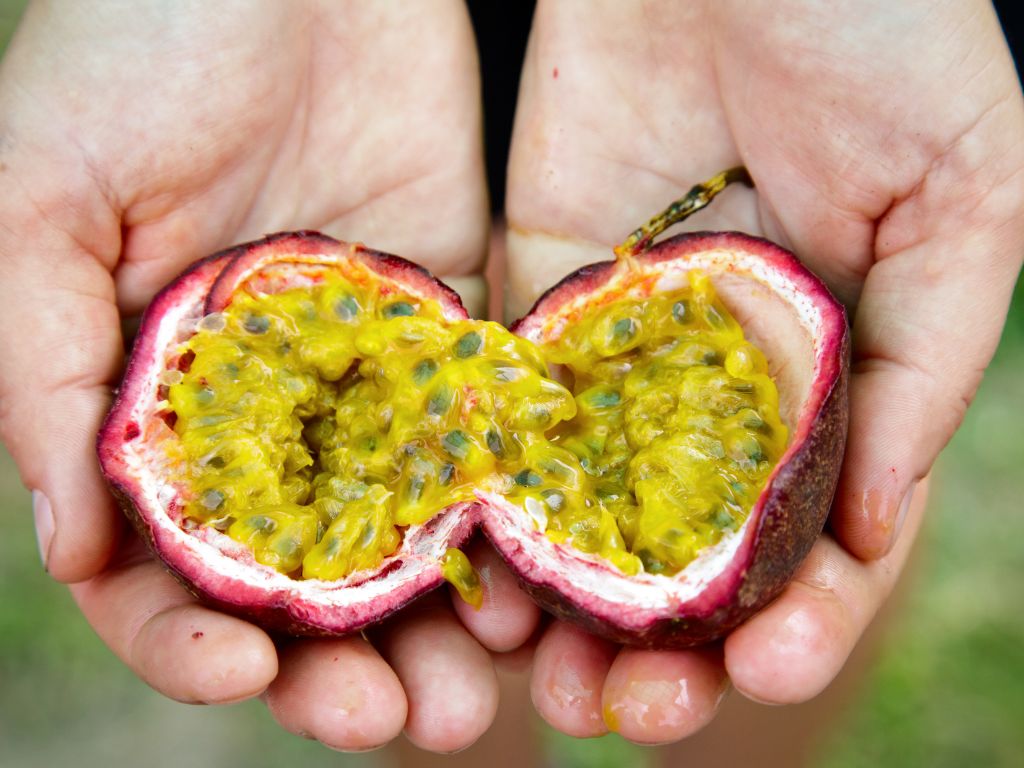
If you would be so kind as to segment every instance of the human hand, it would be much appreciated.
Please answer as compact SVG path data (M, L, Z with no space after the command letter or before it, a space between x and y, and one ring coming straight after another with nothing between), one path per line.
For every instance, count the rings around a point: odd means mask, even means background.
M372 645L361 637L276 644L257 627L199 605L144 551L108 495L95 456L95 437L123 363L121 319L136 315L159 288L197 257L270 231L309 226L405 255L447 277L477 274L485 251L487 222L475 53L465 10L453 0L398 4L293 2L165 3L154 0L127 4L33 3L0 70L0 171L4 193L0 198L0 430L34 496L41 550L49 573L66 583L94 629L122 660L155 689L182 702L227 702L261 694L283 727L342 749L366 749L388 741L404 729L423 748L446 751L466 746L488 727L494 714L498 689L488 653L456 621L444 600L426 601L374 632ZM478 635L498 649L521 642L523 629L495 616L492 602L473 618ZM512 605L526 600L500 574L491 585L492 601L506 590ZM480 299L479 278L459 278L456 285Z
M625 737L645 743L680 739L711 720L728 680L749 698L772 703L805 702L829 684L894 584L916 532L925 493L917 486L955 430L995 348L1024 250L1024 118L1020 88L994 13L986 2L831 3L820 5L794 0L773 3L559 2L540 0L524 70L510 165L508 203L511 315L521 314L554 275L608 256L610 247L692 185L724 168L744 164L757 184L756 190L731 189L687 226L759 233L794 250L849 308L853 319L850 437L829 528L783 595L715 648L667 652L621 649L563 624L552 624L538 643L532 682L533 701L546 721L571 735L603 734L608 718Z

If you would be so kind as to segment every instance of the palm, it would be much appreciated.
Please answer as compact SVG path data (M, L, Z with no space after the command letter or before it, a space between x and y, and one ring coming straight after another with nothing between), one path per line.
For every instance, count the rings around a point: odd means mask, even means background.
M994 78L981 89L966 88L1001 61L1006 51L996 47L954 53L945 38L951 18L917 9L870 27L855 23L866 12L860 4L809 10L805 3L790 2L753 9L747 4L611 3L601 14L583 13L568 5L542 4L527 70L532 96L520 113L512 167L510 223L525 232L570 233L605 250L695 182L733 164L747 164L758 184L758 192L736 189L683 228L740 229L786 242L851 305L873 261L886 255L884 247L875 252L875 232L883 213L909 193L935 160L962 140L1007 92L1006 78ZM933 45L908 52L903 42L910 34ZM948 93L961 93L951 111Z
M1020 92L993 14L987 5L909 3L866 10L861 3L815 5L794 0L772 4L639 2L602 4L540 3L532 34L511 159L508 204L512 312L521 313L554 276L549 266L557 255L561 272L610 255L609 247L696 182L732 165L746 164L758 189L733 189L682 227L758 232L790 246L855 313L850 442L830 527L847 551L826 535L782 598L727 639L724 664L737 687L754 697L778 702L804 700L827 684L891 585L913 536L896 539L910 493L956 426L994 348L1019 259L1024 153L1012 138L1023 130ZM720 681L721 663L684 655L613 650L561 628L542 639L534 676L534 698L545 717L567 731L591 735L602 730L599 712L638 701L624 681L710 677ZM644 703L647 719L678 717L674 726L652 727L627 710L623 733L642 740L677 738L711 715L716 688L705 683L701 701L686 717L671 703L674 687ZM559 698L566 647L591 647L588 660L569 666L591 695L567 706ZM907 528L914 529L921 503L915 503ZM885 558L873 565L850 556Z
M477 267L484 248L484 196L479 161L479 117L474 96L473 53L461 14L452 5L425 10L414 20L408 12L375 10L355 5L240 5L228 19L221 5L184 15L170 14L157 28L146 18L133 19L140 31L119 29L122 44L91 54L91 67L67 73L89 98L68 115L68 125L48 127L88 144L88 169L117 197L108 224L127 228L118 274L118 293L123 305L137 310L160 285L193 259L231 243L277 229L314 227L400 252L443 272L467 273ZM462 45L424 47L419 41L432 35L459 40ZM61 51L60 66L89 41L74 40ZM102 92L90 87L98 72L106 73Z
M57 521L55 535L40 538L48 568L59 579L77 582L72 591L96 631L145 681L172 697L193 701L220 701L254 695L268 686L267 703L285 726L346 749L378 746L406 726L411 739L431 749L454 750L474 740L492 719L497 686L486 654L442 606L425 607L397 633L385 630L377 638L388 663L362 638L289 645L278 652L267 636L252 626L201 607L131 541L111 556L124 518L114 509L95 464L94 438L123 361L119 318L137 313L160 287L194 259L228 245L279 229L313 228L412 257L444 275L468 275L480 269L487 231L475 54L465 10L454 0L430 0L410 8L360 3L270 2L177 6L139 2L130 8L32 5L4 64L0 94L7 132L0 169L11 192L0 201L7 227L0 237L0 324L11 331L0 378L0 432L13 450L27 486L41 490ZM465 671L446 688L421 682L424 666L451 663L457 658ZM409 662L407 639L440 649ZM37 391L29 397L12 373L32 376ZM350 709L356 716L338 719L328 715Z

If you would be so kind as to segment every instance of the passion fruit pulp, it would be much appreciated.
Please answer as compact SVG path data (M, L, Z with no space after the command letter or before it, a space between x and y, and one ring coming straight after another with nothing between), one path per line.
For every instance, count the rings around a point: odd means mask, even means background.
M298 633L342 633L365 627L447 578L468 601L480 604L480 585L459 546L478 524L542 604L614 639L649 645L686 645L722 634L777 594L820 530L832 494L845 435L845 316L825 290L792 256L764 241L735 234L684 236L647 249L656 229L689 212L681 206L625 244L617 261L578 270L546 295L512 333L494 323L469 320L452 291L404 260L307 232L277 235L208 258L165 289L147 312L120 395L100 436L100 455L107 477L156 553L198 594L267 625Z

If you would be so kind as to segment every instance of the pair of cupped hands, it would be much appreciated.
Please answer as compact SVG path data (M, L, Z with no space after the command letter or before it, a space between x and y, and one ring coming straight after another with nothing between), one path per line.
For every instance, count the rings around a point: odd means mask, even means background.
M530 645L534 706L553 727L578 737L603 734L611 721L624 737L644 744L679 740L710 721L730 686L758 701L783 704L808 700L831 682L900 573L921 518L923 479L964 414L997 343L1024 248L1024 113L1019 85L996 16L981 0L891 2L540 0L522 76L508 181L507 288L512 316L573 266L610 257L610 246L694 183L730 166L747 165L758 187L730 190L694 224L761 234L794 250L851 310L854 343L849 443L828 529L783 595L719 644L691 650L655 651L623 648L541 615L486 545L469 551L486 587L481 611L436 593L359 637L275 642L259 628L196 603L147 553L127 528L99 473L93 443L123 366L122 321L138 314L157 290L197 257L267 232L308 227L418 260L478 303L489 236L478 68L467 10L456 0L402 2L32 2L31 3L0 72L0 430L32 494L41 553L50 575L66 583L96 633L149 685L180 701L216 703L261 696L282 727L340 749L366 750L402 733L424 749L452 752L477 740L494 718L498 694L493 655Z

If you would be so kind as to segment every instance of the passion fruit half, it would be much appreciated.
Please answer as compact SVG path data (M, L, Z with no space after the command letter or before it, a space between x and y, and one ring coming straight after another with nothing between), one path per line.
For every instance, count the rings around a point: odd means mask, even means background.
M159 294L145 313L120 391L99 436L99 459L112 488L152 550L195 595L270 628L297 634L344 634L376 622L447 579L471 603L480 604L481 584L459 548L479 526L535 599L551 611L617 641L653 647L689 646L719 637L778 595L822 529L835 487L845 442L848 335L844 310L792 254L764 240L736 233L697 233L650 244L663 229L703 206L731 181L748 179L739 168L699 186L619 247L616 260L581 268L546 293L510 331L495 323L471 320L454 292L410 261L309 232L283 233L221 252L194 265Z

